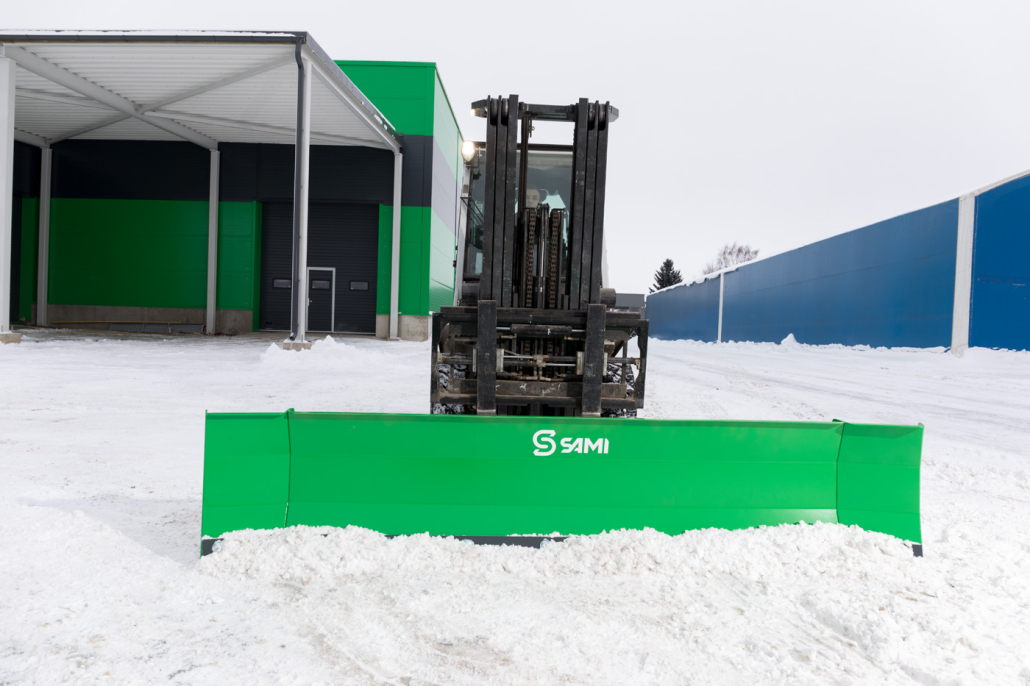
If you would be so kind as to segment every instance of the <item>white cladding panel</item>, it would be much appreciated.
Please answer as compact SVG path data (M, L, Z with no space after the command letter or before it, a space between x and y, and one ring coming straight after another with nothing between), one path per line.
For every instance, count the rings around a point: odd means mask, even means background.
M182 43L174 44L146 43L33 43L20 46L42 58L138 104L149 104L195 88L258 65L275 57L291 56L294 51L293 45L228 43L220 44Z

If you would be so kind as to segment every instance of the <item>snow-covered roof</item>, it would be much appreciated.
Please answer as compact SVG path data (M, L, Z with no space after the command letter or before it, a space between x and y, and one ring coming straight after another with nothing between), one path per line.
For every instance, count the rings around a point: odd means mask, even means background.
M319 145L353 145L398 149L392 125L331 60L307 32L11 31L0 33L0 54L16 61L15 137L23 142L43 146L70 139L187 140L212 149L222 142L294 143L297 120L298 60L304 57L312 63L311 112L311 143Z

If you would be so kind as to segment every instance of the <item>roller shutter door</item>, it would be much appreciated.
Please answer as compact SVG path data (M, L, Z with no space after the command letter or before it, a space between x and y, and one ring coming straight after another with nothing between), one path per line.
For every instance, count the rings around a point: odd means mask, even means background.
M262 210L260 313L260 329L289 331L291 327L290 319L291 315L292 245L292 203L263 203Z
M309 213L308 267L335 269L335 312L333 327L334 332L375 334L376 285L378 264L378 204L311 203ZM264 203L263 208L261 308L261 329L290 330L290 287L281 287L289 284L292 274L292 203Z

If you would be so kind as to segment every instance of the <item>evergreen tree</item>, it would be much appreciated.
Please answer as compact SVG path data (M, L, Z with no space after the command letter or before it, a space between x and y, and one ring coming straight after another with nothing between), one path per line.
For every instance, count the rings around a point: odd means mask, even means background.
M679 270L674 269L673 260L665 259L658 271L654 273L654 286L648 290L652 293L666 287L677 284L682 283L682 278Z

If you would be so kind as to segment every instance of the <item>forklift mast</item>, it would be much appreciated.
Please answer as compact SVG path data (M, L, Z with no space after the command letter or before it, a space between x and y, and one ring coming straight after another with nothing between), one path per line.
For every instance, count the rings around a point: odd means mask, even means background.
M483 263L478 300L496 300L499 307L534 307L540 309L578 309L601 301L604 203L609 124L618 118L618 111L609 104L590 103L584 98L574 105L560 106L524 104L514 95L505 99L492 97L472 104L473 113L487 120L486 140ZM533 121L556 121L573 123L571 202L569 208L551 209L545 205L533 206L527 203L529 140ZM548 234L552 241L540 243L541 234ZM567 224L567 237L557 230Z
M473 113L486 119L485 155L477 178L483 179L481 201L468 200L469 237L462 263L475 248L476 265L462 269L459 304L433 314L431 404L433 413L458 413L581 416L632 416L643 404L647 325L639 313L615 311L615 291L602 286L604 207L609 125L619 117L617 108L583 99L572 105L542 105L522 103L516 95L473 102ZM572 125L571 174L563 194L530 187L530 137L535 121L567 122ZM638 357L628 357L629 340L636 338ZM477 224L480 228L472 245L472 232Z

